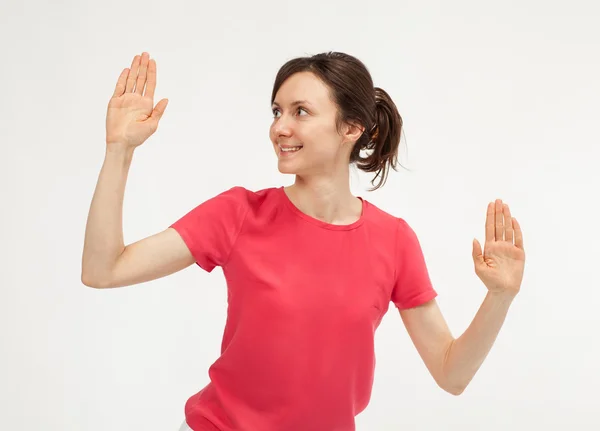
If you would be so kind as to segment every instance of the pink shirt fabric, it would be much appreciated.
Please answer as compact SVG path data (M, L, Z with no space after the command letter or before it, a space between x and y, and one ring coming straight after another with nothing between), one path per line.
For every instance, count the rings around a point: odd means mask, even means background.
M181 236L193 255L198 266L209 272L220 265L227 284L228 309L220 356L209 368L210 383L187 400L185 407L186 423L195 431L228 431L241 430L264 431L305 431L310 430L355 431L355 416L367 407L371 394L375 367L374 338L377 329L391 302L400 310L414 307L436 298L417 236L405 220L389 214L362 198L363 210L360 220L348 225L333 225L306 215L293 204L281 187L252 191L236 186L202 203L171 225Z

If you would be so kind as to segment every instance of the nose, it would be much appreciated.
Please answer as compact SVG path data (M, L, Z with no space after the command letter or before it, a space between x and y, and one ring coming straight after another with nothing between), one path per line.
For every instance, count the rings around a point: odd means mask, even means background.
M290 136L292 131L290 121L283 115L275 120L275 124L273 126L273 131L276 137L279 136Z

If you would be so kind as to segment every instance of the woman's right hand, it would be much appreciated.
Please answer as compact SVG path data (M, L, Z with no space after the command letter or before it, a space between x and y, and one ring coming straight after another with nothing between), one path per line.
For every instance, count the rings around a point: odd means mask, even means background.
M159 121L164 113L169 99L161 99L153 110L153 101L156 84L156 62L149 59L149 54L145 52L140 56L135 55L130 69L124 69L119 78L113 95L108 105L106 124L106 145L123 145L129 148L134 148L140 145L157 130Z

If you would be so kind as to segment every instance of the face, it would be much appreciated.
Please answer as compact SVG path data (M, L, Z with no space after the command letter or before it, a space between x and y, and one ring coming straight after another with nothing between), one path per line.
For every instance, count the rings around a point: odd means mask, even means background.
M355 136L345 127L341 135L336 129L337 107L330 98L329 89L323 82L310 72L301 72L293 75L284 82L277 93L272 107L274 119L270 129L270 138L278 158L278 167L280 172L301 175L315 175L330 174L340 167L347 167L352 144L349 140L358 139L359 133ZM302 146L299 150L287 152L280 147Z

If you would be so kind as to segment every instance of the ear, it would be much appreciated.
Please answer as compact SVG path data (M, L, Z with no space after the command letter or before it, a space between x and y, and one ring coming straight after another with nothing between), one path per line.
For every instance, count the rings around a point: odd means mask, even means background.
M347 123L344 127L343 131L343 135L344 143L355 143L362 135L364 133L365 127L357 123Z

